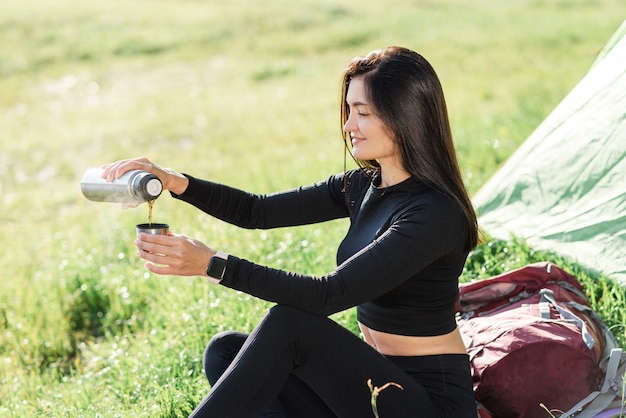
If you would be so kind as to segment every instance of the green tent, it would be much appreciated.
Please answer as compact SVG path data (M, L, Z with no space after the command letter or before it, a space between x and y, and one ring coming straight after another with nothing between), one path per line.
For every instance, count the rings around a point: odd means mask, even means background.
M599 54L587 74L520 147L472 198L479 214L479 225L491 236L503 239L515 236L524 238L533 248L551 250L626 284L626 20Z

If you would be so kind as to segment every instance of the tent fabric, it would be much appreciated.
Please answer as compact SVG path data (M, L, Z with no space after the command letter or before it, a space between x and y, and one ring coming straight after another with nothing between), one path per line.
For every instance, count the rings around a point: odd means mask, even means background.
M486 233L496 238L508 239L512 236L524 238L532 248L550 250L607 275L626 285L626 20L596 58L587 74L554 110L472 198L479 215L479 224Z

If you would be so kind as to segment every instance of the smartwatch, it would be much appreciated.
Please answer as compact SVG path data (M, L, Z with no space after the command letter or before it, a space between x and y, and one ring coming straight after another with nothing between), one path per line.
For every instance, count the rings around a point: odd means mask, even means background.
M226 253L218 251L211 259L207 268L206 273L208 277L209 282L217 284L223 279L226 268L228 256Z

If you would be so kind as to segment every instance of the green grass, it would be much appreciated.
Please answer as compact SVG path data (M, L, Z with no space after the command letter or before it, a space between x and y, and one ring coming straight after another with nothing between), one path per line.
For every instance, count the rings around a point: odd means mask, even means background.
M351 57L388 44L401 44L422 52L438 70L445 90L462 167L470 191L475 192L585 74L593 59L626 15L626 6L620 0L522 1L395 1L391 7L375 1L357 2L323 0L229 1L59 1L9 0L0 2L0 193L2 234L0 238L0 412L3 416L98 417L185 417L208 390L201 371L202 348L213 333L225 329L251 330L269 305L244 295L207 284L200 278L159 277L147 274L133 247L134 225L147 219L147 207L121 211L117 205L88 202L80 195L79 178L86 169L118 158L145 155L166 166L262 193L317 181L343 168L338 109L340 71ZM209 245L258 262L303 272L322 273L333 268L334 252L346 228L345 222L264 232L237 230L164 196L155 204L155 221L169 222L173 231L199 238ZM619 335L624 346L625 289L554 254L534 251L521 241L488 241L469 258L462 280L492 275L537 260L550 260L575 273L583 282L594 306ZM353 310L333 317L356 332Z

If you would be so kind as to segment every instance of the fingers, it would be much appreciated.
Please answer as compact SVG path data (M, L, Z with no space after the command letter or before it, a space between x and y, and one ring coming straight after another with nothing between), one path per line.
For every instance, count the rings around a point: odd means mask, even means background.
M102 165L101 167L103 170L102 176L106 181L111 182L122 176L125 173L131 170L143 170L155 175L161 180L164 190L169 190L180 195L185 191L189 183L189 179L183 175L171 169L163 168L155 164L145 157L136 157L138 158L126 159Z
M145 266L148 270L156 274L163 275L172 275L171 269L169 266L165 266L157 265L150 263L146 263Z
M142 259L151 262L145 265L149 270L158 274L179 275L183 276L200 275L204 275L206 271L206 267L214 251L210 249L200 242L182 235L171 234L167 236L159 235L155 235L140 233L137 237L135 244L138 248L138 254Z
M127 209L139 207L140 203L136 203L132 202L134 203L122 203L121 205L122 209Z
M168 236L153 234L139 233L135 242L135 244L139 250L149 254L155 254L160 256L167 255L173 255L174 252L173 247L176 243L170 238L175 235L168 235ZM156 261L156 259L151 259L151 261Z
M165 245L152 242L138 238L135 243L138 248L138 256L149 262L144 265L150 271L159 274L173 274L171 264L177 259L170 254L173 253L171 245ZM145 234L139 234L148 239L157 235Z
M136 158L120 160L112 163L105 164L100 167L103 169L102 177L111 182L120 177L125 173L131 170L139 169L151 172L153 165L149 159L145 157L138 157Z

